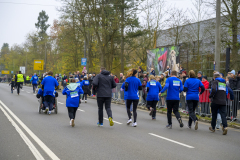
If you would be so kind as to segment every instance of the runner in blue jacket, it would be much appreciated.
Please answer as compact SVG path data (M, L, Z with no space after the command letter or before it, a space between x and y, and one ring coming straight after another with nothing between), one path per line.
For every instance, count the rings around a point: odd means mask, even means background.
M37 88L37 84L39 80L35 72L34 74L30 80L31 83L32 81L33 90L33 92L34 94Z
M75 121L76 112L80 104L80 94L83 94L84 93L81 87L76 83L70 83L62 92L63 95L67 95L66 104L67 109L68 107L68 112L70 120L70 124L73 128L75 126L74 119Z
M177 78L177 71L172 71L171 73L171 77L166 80L165 86L162 90L160 94L160 96L162 92L163 94L165 90L168 89L167 94L167 99L166 97L167 103L167 112L168 124L166 127L170 129L172 129L172 110L175 115L179 123L181 128L185 125L182 122L180 115L178 111L179 107L179 99L180 101L179 95L183 90L183 86L181 80Z
M150 114L148 115L152 116L152 120L155 120L156 118L156 106L159 100L159 94L162 89L162 88L160 83L156 81L154 75L151 75L149 78L150 81L148 82L146 88L147 86L147 93L148 91L147 98L147 106L150 111Z
M121 91L124 91L124 99L126 107L126 111L127 109L127 101L128 93L129 92L125 91L125 83L124 81L121 87ZM131 103L130 110L132 113L132 105ZM128 77L127 76L127 78L128 78Z

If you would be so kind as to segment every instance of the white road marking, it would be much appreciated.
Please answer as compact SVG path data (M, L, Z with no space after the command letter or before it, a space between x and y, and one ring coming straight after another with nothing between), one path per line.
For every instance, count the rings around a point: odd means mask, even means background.
M0 104L0 108L8 119L12 124L15 128L16 130L27 145L37 160L44 160L44 158L42 156L33 144L29 139L20 128L13 120L5 110L5 108L4 110Z
M193 148L195 147L191 146L178 142L164 137L151 133L148 133L151 135L165 140L178 144L184 146L188 148Z
M63 104L65 103L59 102L57 103L61 104Z
M119 124L123 124L122 123L115 121L112 122ZM106 120L110 120L108 118L104 118Z
M84 112L86 111L79 109L78 108L79 111Z
M50 150L51 149L47 147L33 132L18 118L1 100L0 99L0 103L11 115L22 127L32 138L46 153L51 159L56 160L61 160Z

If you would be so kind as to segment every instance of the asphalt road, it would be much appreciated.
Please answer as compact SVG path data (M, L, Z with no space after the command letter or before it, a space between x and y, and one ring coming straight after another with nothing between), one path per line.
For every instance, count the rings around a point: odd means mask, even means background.
M176 119L173 117L173 129L169 129L165 128L167 121L166 115L157 114L157 121L152 121L147 111L138 110L138 125L136 128L126 125L127 119L127 115L125 106L121 105L112 104L113 119L115 123L113 127L109 127L109 122L104 120L104 127L97 127L98 113L96 100L89 99L87 103L82 103L77 112L74 129L69 124L69 120L65 103L66 97L61 94L58 98L58 114L45 115L37 113L38 103L36 96L32 92L32 88L28 87L24 87L19 96L15 92L10 94L10 85L1 83L0 86L0 160L8 160L59 159L70 160L81 159L92 160L99 159L108 160L113 160L117 159L122 160L144 160L148 159L169 160L199 160L222 160L240 160L240 130L229 128L228 134L224 137L221 130L212 133L208 130L209 124L199 122L199 130L188 129L186 125L188 121L183 121L185 125L184 128L180 128ZM107 118L105 111L103 116Z

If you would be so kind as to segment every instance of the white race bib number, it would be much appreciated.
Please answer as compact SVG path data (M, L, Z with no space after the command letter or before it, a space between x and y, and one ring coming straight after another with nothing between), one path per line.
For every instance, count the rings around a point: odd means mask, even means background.
M180 86L180 81L173 81L173 86Z

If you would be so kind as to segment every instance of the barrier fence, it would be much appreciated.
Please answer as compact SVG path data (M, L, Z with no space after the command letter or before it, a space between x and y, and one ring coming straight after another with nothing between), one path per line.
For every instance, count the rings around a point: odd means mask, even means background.
M233 91L234 95L234 99L232 102L230 99L230 95L227 96L226 107L227 105L227 119L232 121L239 120L240 120L238 116L240 111L240 90L235 90ZM201 116L211 116L211 99L209 99L210 91L211 90L207 89L200 95L199 96L199 102L198 106L195 113ZM124 102L124 92L125 91L121 90L122 83L117 83L117 84L116 88L112 89L112 100L116 102ZM179 110L184 113L188 113L188 107L186 99L186 94L187 93L184 92L180 93ZM146 106L147 102L146 101L147 93L145 88L142 89L144 90L139 91L139 105L144 106ZM159 101L157 105L158 108L166 108L166 100L167 92L165 92L159 97Z

